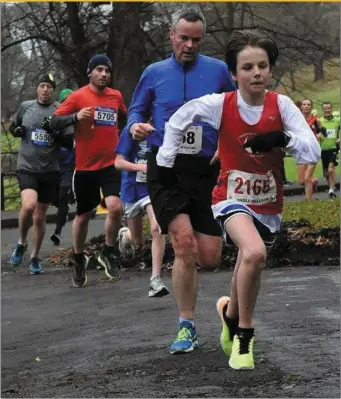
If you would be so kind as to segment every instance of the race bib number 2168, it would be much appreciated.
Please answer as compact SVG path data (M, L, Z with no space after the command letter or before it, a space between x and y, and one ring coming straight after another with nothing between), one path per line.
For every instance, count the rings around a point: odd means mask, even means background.
M277 191L276 182L271 172L268 172L267 175L250 173L241 171L234 170L229 172L228 181L227 198L236 200L241 203L259 205L276 201L277 195Z

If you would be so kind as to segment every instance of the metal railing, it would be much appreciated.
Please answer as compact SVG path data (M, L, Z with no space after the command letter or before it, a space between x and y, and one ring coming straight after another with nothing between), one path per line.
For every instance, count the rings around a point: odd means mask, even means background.
M20 192L18 187L16 183L16 173L15 172L11 172L5 173L1 172L1 211L2 211L6 210L6 202L11 201L17 201L20 196ZM5 179L7 178L14 178L12 179L15 183L14 184L12 183L6 187L7 188L7 192L6 193L5 187ZM9 190L10 194L7 194Z

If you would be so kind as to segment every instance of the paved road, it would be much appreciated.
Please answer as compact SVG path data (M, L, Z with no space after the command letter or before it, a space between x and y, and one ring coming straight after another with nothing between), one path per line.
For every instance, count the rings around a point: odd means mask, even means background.
M46 228L46 232L40 256L43 260L44 259L57 252L59 248L68 248L72 247L72 221L66 223L63 233L60 247L55 247L49 238L54 231L55 225L53 224L47 224ZM7 229L1 231L1 251L2 267L8 268L8 260L14 246L18 239L18 229ZM104 215L98 216L90 222L89 232L89 238L102 234L104 231ZM30 251L32 240L32 235L31 237L32 230L30 230L28 240ZM25 265L28 264L29 256L26 251L25 257L26 261Z
M46 264L44 276L30 276L25 265L14 274L8 263L8 257L17 238L17 230L2 230L2 397L313 397L340 398L340 353L339 349L340 327L340 276L338 268L315 267L282 268L265 271L256 316L256 369L251 373L237 372L229 369L226 358L219 347L220 324L215 311L216 298L229 292L230 272L201 273L197 311L197 325L201 347L196 353L178 357L169 355L166 349L175 336L177 315L174 296L152 300L147 297L149 272L125 272L120 282L112 283L103 278L101 272L89 271L89 286L83 289L73 289L71 285L71 271L58 269ZM48 240L54 225L48 225L42 255L43 259L58 249ZM103 233L103 218L91 221L91 236ZM63 248L71 246L71 223L67 224L62 244ZM171 287L170 274L165 272L165 282Z
M295 268L265 270L256 318L256 337L255 352L257 367L252 373L238 372L229 369L226 358L219 347L220 324L215 311L216 298L228 292L231 272L201 273L196 321L201 348L194 353L184 356L171 356L165 350L175 335L177 315L173 294L166 298L152 299L147 297L147 272L126 272L120 282L111 283L95 271L89 272L89 286L83 289L71 288L71 272L46 267L44 276L29 276L25 268L2 275L2 397L307 397L340 398L339 330L340 326L340 276L338 268ZM170 275L165 273L165 282L170 287Z

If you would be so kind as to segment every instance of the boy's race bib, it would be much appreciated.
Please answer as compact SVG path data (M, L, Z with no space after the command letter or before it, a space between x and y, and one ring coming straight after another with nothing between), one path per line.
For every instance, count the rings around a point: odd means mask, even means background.
M266 175L260 174L256 174L235 170L231 170L228 175L227 194L227 199L232 199L245 204L258 205L275 202L277 197L277 188L275 178L270 170Z
M33 129L31 136L32 143L38 146L50 146L52 145L54 141L54 137L50 134L45 131L46 130L40 129L35 129L34 131Z
M97 126L112 126L112 127L116 126L117 122L117 113L115 109L106 107L95 107L94 116L94 125Z

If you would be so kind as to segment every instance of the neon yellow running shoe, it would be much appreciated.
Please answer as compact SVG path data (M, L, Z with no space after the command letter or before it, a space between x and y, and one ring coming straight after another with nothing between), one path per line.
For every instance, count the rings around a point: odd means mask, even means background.
M242 342L243 338L236 334L233 339L232 352L231 356L229 360L229 366L236 370L250 370L255 368L253 353L254 336L247 342Z
M230 300L230 297L226 296L222 296L224 297L219 298L216 304L217 311L220 317L222 325L222 329L220 337L220 343L223 350L227 356L230 356L232 351L233 336L225 320L227 307Z

